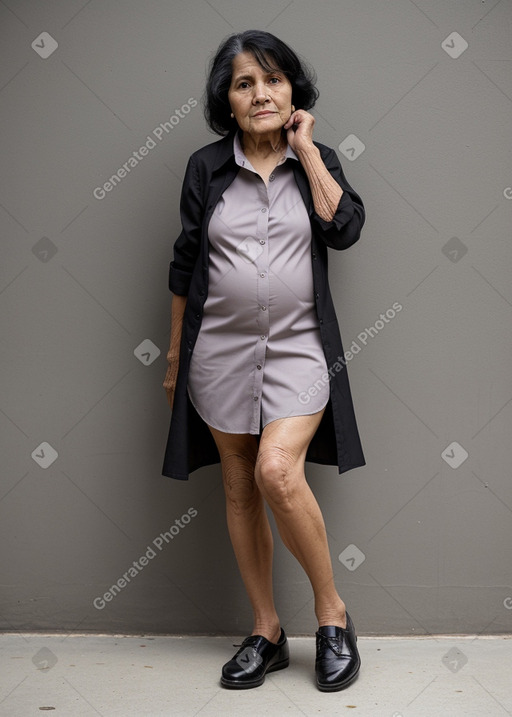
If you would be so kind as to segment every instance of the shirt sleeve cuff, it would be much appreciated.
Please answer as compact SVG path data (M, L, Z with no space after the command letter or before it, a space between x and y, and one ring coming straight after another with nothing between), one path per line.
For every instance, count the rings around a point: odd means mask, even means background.
M351 197L348 192L344 190L332 220L327 221L322 218L314 211L313 217L317 224L322 230L326 231L334 227L337 229L341 229L352 217L354 213L354 208Z
M182 270L175 267L171 261L169 268L169 288L172 293L187 296L191 280L191 273Z

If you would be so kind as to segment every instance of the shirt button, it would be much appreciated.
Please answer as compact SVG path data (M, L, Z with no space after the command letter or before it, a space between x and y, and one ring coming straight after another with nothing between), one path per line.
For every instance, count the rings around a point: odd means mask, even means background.
M266 336L264 335L262 335L260 336L261 340L265 340Z
M266 306L261 306L261 308L263 311L267 311L266 310L267 307Z
M260 277L263 278L265 277L265 273L260 273Z
M262 245L266 244L265 243L265 240L260 240L259 244L260 243Z
M260 370L261 370L262 366L261 365L257 365L257 369Z
M253 399L254 401L258 401L258 397L255 396Z
M261 210L262 213L266 213L267 210L264 206Z
M275 177L276 176L272 173L269 177L269 181L271 182L274 181Z

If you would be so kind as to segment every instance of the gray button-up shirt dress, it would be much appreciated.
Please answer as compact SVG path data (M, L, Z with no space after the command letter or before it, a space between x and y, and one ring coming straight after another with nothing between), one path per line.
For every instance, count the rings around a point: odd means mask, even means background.
M203 420L223 432L256 434L271 421L279 418L316 413L328 403L329 383L321 380L327 369L314 302L311 250L311 225L289 162L299 161L290 146L270 176L267 187L243 153L238 135L234 137L234 156L240 170L217 204L208 226L209 248L209 287L200 329L191 358L188 380L188 392L193 405Z
M306 460L337 466L340 473L365 464L352 403L341 339L328 285L326 245L341 250L356 242L365 218L362 201L346 181L334 150L315 142L329 171L344 191L332 222L325 222L315 213L307 176L290 146L265 185L243 153L237 134L232 134L193 153L188 163L181 196L182 231L175 244L169 275L170 291L188 296L183 325L179 371L162 475L186 481L190 472L221 460L207 424L226 432L260 434L263 426L278 418L315 413L327 405L323 419L310 445Z

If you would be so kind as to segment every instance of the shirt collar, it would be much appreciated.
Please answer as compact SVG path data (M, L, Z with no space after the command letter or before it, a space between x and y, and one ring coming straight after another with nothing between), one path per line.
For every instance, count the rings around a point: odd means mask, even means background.
M248 161L243 151L240 138L240 133L239 131L235 133L233 140L233 152L235 161L240 167L245 167ZM284 163L288 158L293 159L299 161L296 153L292 150L291 146L287 143L285 153L283 159L279 162L278 166Z

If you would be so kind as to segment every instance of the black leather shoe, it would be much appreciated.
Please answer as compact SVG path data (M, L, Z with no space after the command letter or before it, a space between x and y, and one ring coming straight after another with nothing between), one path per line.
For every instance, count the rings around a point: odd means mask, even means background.
M348 613L346 613L346 628L335 626L321 626L316 633L316 657L315 668L318 689L322 691L336 691L345 688L356 678L359 671L361 662L356 643L357 639L353 623Z
M271 642L261 635L253 635L246 638L233 658L222 667L221 686L236 689L246 689L263 685L266 673L282 669L289 665L289 648L286 636L281 627L281 634L277 644Z

